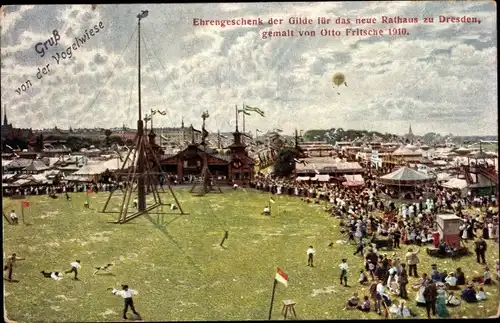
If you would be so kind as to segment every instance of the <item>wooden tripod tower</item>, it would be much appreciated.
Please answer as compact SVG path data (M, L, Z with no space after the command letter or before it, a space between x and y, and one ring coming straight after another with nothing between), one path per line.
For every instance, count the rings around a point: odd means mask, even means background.
M162 202L161 196L157 188L160 185L158 177L161 176L165 179L165 183L171 196L172 196L179 212L174 213L185 214L180 203L171 187L167 176L161 169L160 163L152 147L148 141L146 136L137 134L135 138L135 148L130 150L124 160L121 168L119 174L124 174L128 168L127 177L125 181L126 185L122 199L119 211L114 211L108 210L109 204L116 190L111 191L105 204L102 211L104 213L119 213L119 217L114 223L123 224L143 214L168 204ZM137 191L137 209L132 212L129 211L131 198L135 191ZM146 206L145 196L147 192L150 192L154 200L151 205ZM144 197L144 206L141 210L141 193ZM141 158L144 163L142 171L140 166ZM163 186L161 186L161 192L165 193ZM143 186L141 191L141 184Z
M213 177L208 167L208 160L206 150L206 138L208 134L205 128L205 121L209 116L208 111L204 111L202 115L203 122L202 131L202 141L201 145L204 147L203 156L203 165L201 173L202 179L201 183L200 182L195 182L192 187L190 191L192 193L197 193L200 197L210 192L215 192L222 193L222 190L217 186ZM201 185L201 187L197 187Z
M119 213L119 218L115 223L123 224L139 216L164 205L161 199L157 189L159 182L158 175L162 175L180 213L185 214L176 196L171 187L167 177L162 170L160 163L152 146L144 132L144 123L142 119L141 106L141 73L140 20L148 16L148 11L142 11L137 15L138 21L138 108L139 116L137 124L137 133L135 137L134 144L135 148L130 150L127 155L119 172L119 176L125 173L125 168L129 167L126 182L126 187L123 196L119 212L107 211L108 205L112 197L116 190L111 191L102 211L104 213ZM129 214L130 200L137 184L137 208L134 213ZM146 195L147 191L151 192L155 202L149 206L146 205ZM133 158L129 158L133 150Z
M192 187L190 191L192 193L197 193L200 197L208 193L213 192L218 193L222 193L221 189L215 182L211 173L208 168L208 164L206 154L205 152L203 155L203 166L201 174L202 178L201 182L195 182Z

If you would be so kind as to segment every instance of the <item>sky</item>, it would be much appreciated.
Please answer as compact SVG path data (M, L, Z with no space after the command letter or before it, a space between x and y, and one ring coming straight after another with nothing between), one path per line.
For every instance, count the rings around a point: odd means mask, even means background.
M137 14L148 9L149 15L141 21L141 91L143 115L153 109L167 112L153 117L154 126L179 127L183 118L186 125L201 126L203 111L208 110L207 131L233 131L235 124L235 106L249 105L264 110L265 118L255 114L245 117L246 131L281 129L288 135L295 130L344 128L405 134L411 124L414 134L421 135L430 132L459 135L494 135L498 133L497 96L497 51L496 8L492 1L458 2L406 2L359 2L178 4L88 5L41 5L5 6L1 15L1 103L14 126L38 129L57 127L62 128L135 126L138 118ZM263 19L264 26L192 26L194 19ZM52 57L59 55L101 21L103 28L59 63ZM346 36L346 28L385 30L383 36ZM482 23L438 23L439 16L475 17ZM60 36L57 45L49 46L43 58L34 47L52 37L55 28ZM381 24L382 16L418 18L417 24ZM294 30L294 36L263 39L262 32ZM332 75L338 72L344 74L347 85L336 89L332 85ZM312 25L289 24L289 17L314 19ZM407 35L387 35L390 28L406 28ZM322 28L340 31L340 36L320 36ZM374 24L356 24L355 18L377 18ZM351 19L351 25L334 24L338 17ZM317 17L331 18L331 24L317 25ZM281 25L267 24L270 17L284 19ZM38 79L37 72L48 64L49 72ZM299 31L316 31L316 36L299 36ZM434 17L434 23L423 23L423 17Z

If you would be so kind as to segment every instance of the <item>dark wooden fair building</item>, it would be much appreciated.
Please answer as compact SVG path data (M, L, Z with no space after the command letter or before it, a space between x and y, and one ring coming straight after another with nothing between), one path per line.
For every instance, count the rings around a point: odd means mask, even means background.
M242 133L237 130L233 134L234 138L234 142L228 147L230 154L222 154L205 147L192 141L185 149L174 155L170 156L163 156L160 162L164 172L168 174L176 174L179 181L190 175L201 176L203 167L204 157L206 157L208 168L213 177L219 182L235 183L239 185L248 184L253 180L254 172L254 160L248 156L245 144L241 140Z

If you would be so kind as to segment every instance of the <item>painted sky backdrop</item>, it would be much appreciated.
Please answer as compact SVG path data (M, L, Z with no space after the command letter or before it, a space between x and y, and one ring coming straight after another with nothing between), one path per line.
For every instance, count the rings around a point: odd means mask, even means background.
M11 122L18 127L111 127L125 125L135 127L137 116L137 14L142 10L149 10L149 16L141 22L143 110L155 109L166 110L168 114L154 118L155 126L179 126L183 115L185 123L200 127L202 111L209 110L211 116L207 121L209 132L234 130L234 105L244 103L265 110L266 118L255 115L247 117L247 130L279 128L290 134L293 130L337 127L406 133L410 123L416 135L428 132L452 133L456 135L489 135L497 133L497 53L496 8L492 2L407 2L286 3L170 4L102 5L94 9L89 5L4 6L1 21L1 100ZM285 21L291 16L315 18L322 16L333 18L379 17L383 16L434 17L435 24L380 25L350 26L368 28L406 27L410 35L397 37L299 37L260 39L263 30L321 30L321 26L290 25ZM194 27L192 18L213 19L242 18L286 18L282 26L228 27ZM57 65L51 56L64 50L101 20L105 28L72 53L72 57ZM54 28L62 35L58 45L50 49L43 59L34 50L35 44L51 38ZM482 24L451 24L435 23L440 15L478 17ZM349 87L340 89L340 96L332 86L332 74L343 71ZM40 80L36 78L37 68L50 64L50 73ZM29 79L33 86L20 95L14 90ZM330 24L327 28L344 30L345 26Z

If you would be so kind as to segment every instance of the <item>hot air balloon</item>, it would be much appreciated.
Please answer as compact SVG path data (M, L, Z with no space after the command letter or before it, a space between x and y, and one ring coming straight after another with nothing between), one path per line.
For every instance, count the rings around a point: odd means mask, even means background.
M347 88L347 84L345 81L345 77L343 73L339 73L339 72L334 74L332 80L334 89L336 86L337 88L341 86L339 85L345 85ZM340 93L338 92L336 93L340 95Z

